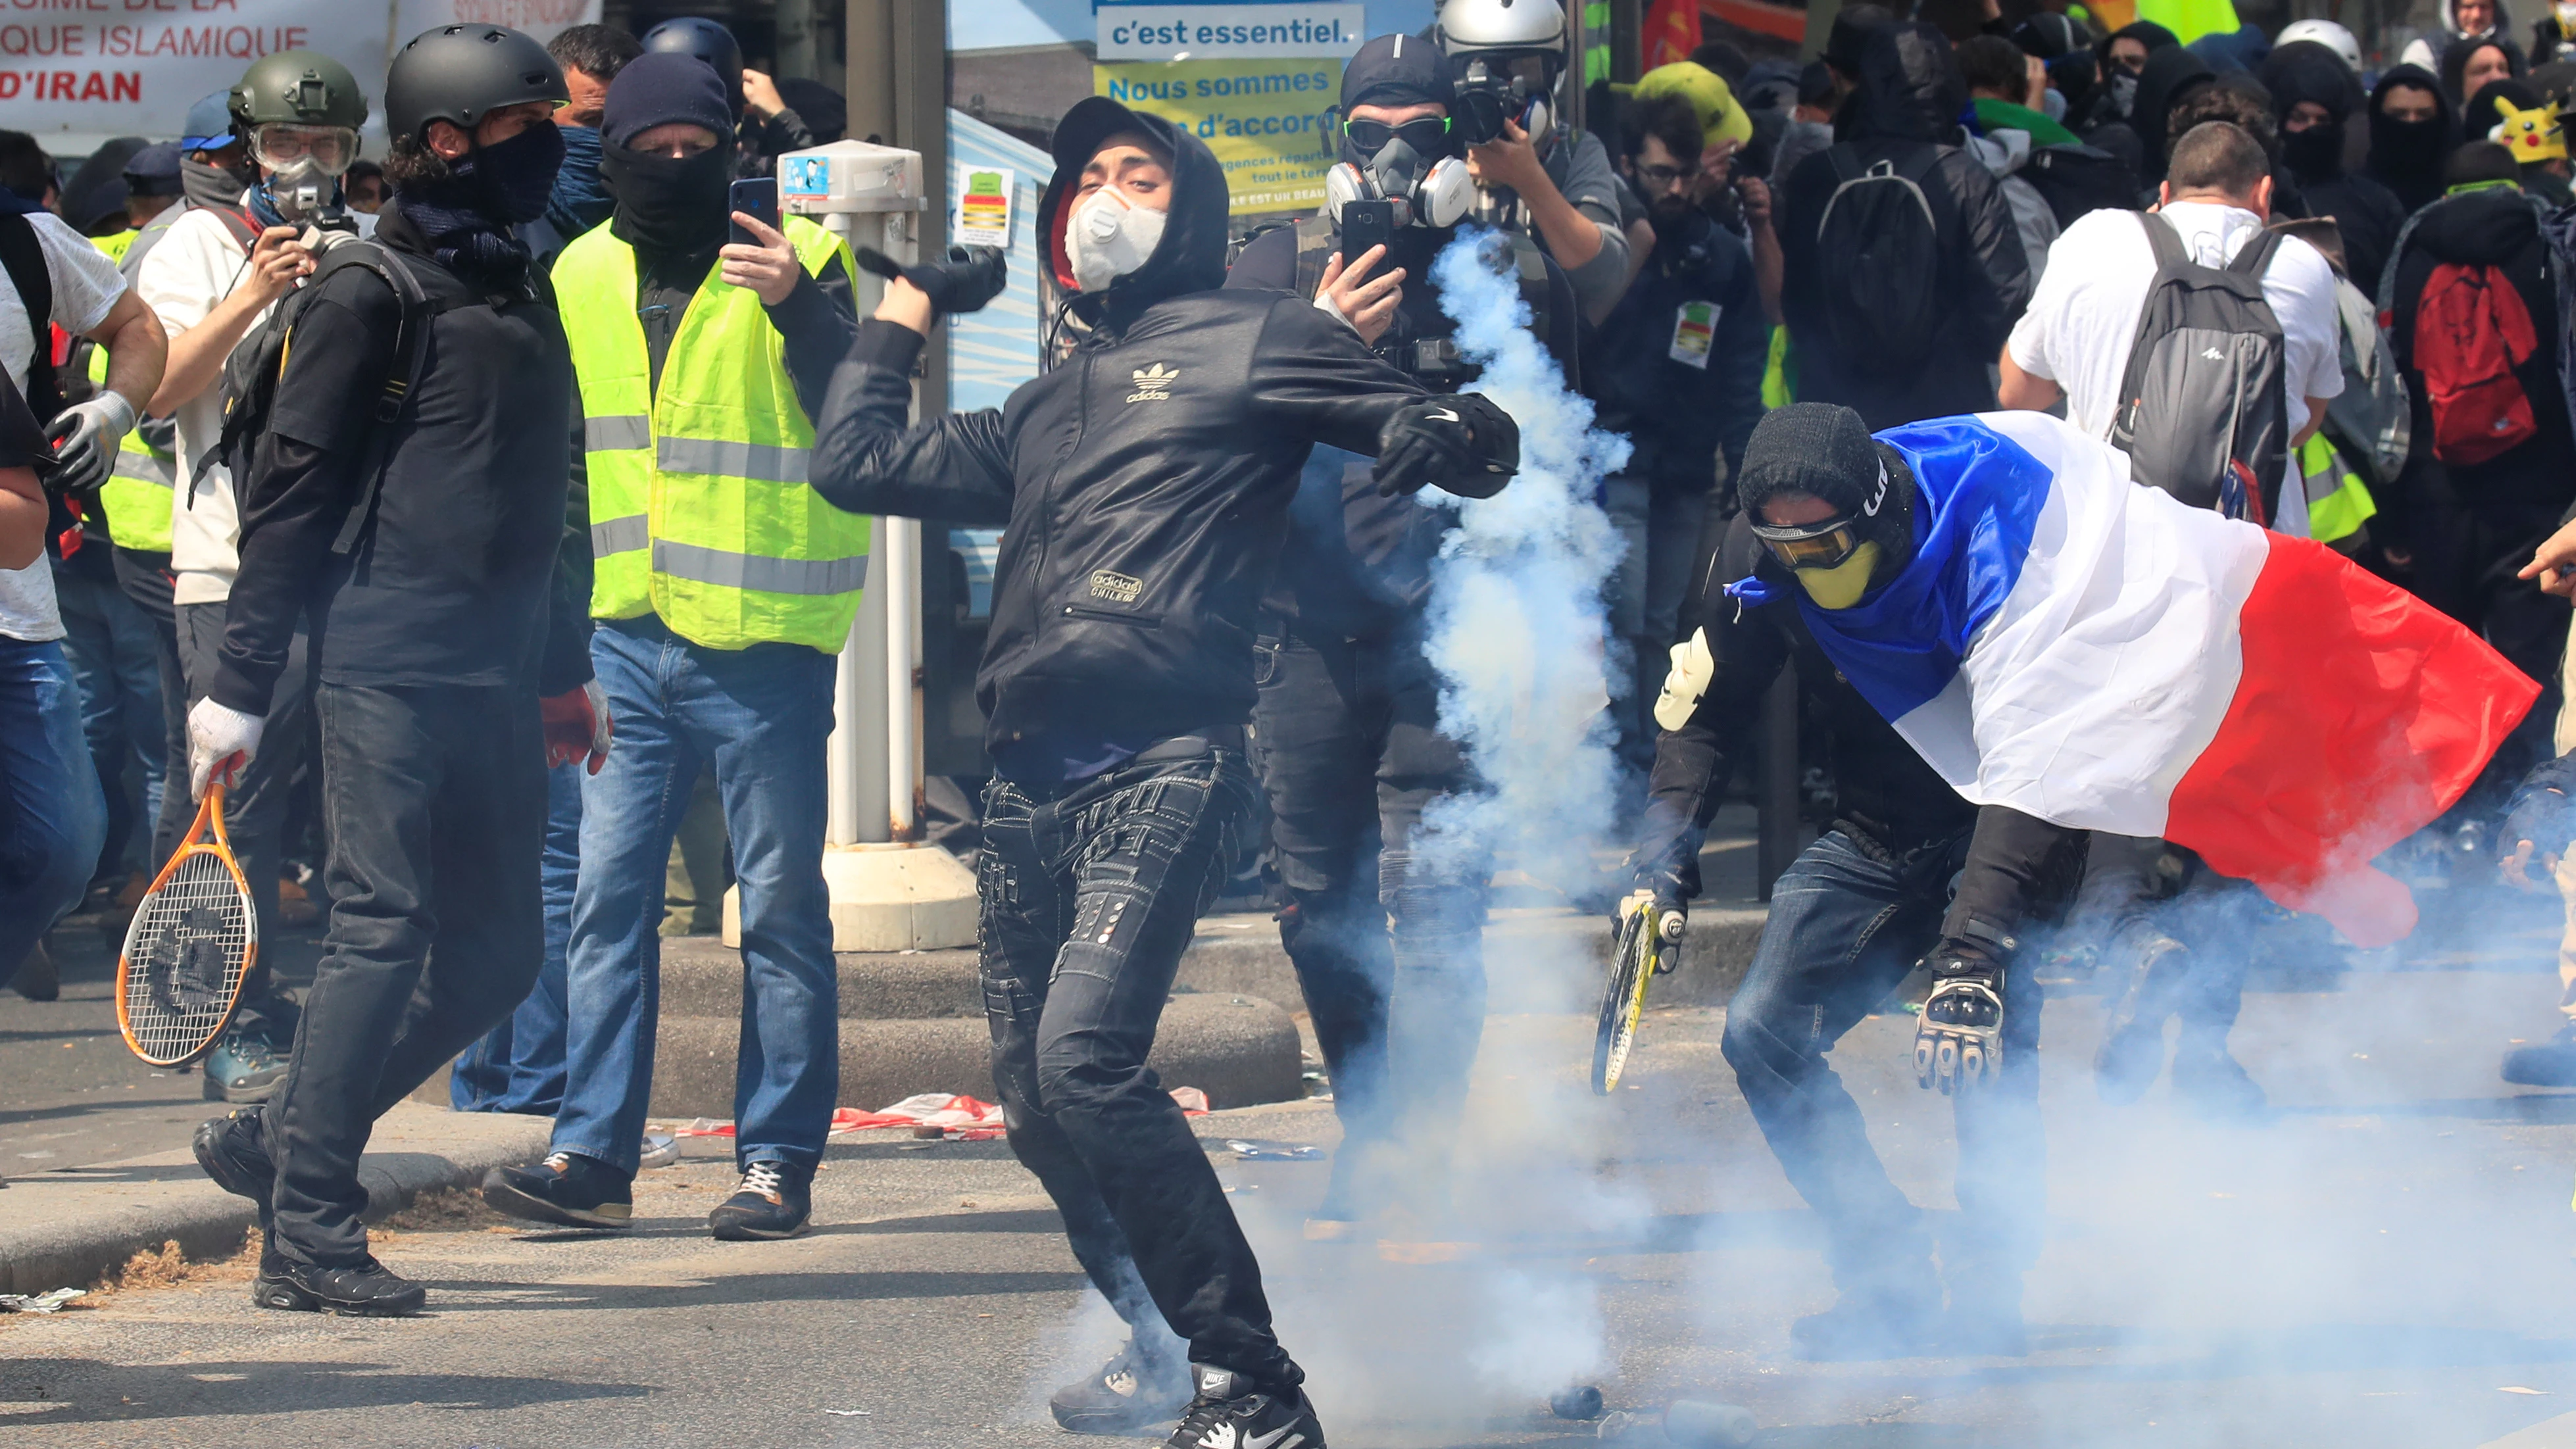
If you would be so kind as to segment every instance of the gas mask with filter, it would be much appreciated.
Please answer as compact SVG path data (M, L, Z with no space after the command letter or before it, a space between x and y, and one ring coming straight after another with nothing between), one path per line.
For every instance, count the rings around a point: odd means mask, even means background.
M271 204L288 223L328 225L342 214L340 178L358 156L357 132L343 127L270 122L251 129L252 155L269 172L264 185Z
M1341 159L1326 175L1326 212L1339 226L1346 206L1352 202L1385 200L1393 203L1393 227L1450 228L1466 215L1474 200L1474 183L1452 140L1453 120L1433 115L1395 124L1366 119L1347 119L1342 126Z

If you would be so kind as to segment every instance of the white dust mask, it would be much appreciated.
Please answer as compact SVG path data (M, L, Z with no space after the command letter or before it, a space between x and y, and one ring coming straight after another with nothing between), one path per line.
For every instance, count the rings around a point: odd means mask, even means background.
M1120 276L1138 271L1154 253L1163 235L1168 217L1165 212L1133 205L1116 188L1104 186L1076 205L1067 221L1066 246L1077 286L1086 293L1102 291Z

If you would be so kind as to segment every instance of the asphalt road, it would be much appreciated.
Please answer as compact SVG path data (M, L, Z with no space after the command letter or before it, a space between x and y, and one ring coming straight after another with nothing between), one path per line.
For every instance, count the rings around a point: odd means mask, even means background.
M1593 1382L1637 1422L1621 1443L1664 1444L1655 1416L1677 1396L1747 1404L1778 1446L2447 1446L2576 1444L2576 1331L2569 1320L2576 1095L2519 1092L2495 1078L2498 1052L2555 1026L2542 918L2481 907L2398 971L2348 972L2317 952L2272 962L2258 977L2236 1039L2279 1110L2254 1125L2196 1122L2161 1087L2133 1108L2101 1105L2086 1072L2101 1005L2080 983L2052 992L2044 1048L2051 1210L2047 1249L2029 1279L2030 1357L1807 1366L1786 1357L1788 1319L1831 1302L1819 1233L1759 1141L1718 1051L1719 1012L1656 1012L1621 1093L1596 1102L1581 1087L1587 1016L1500 1002L1460 1141L1459 1216L1426 1236L1466 1245L1453 1252L1303 1243L1298 1226L1324 1180L1319 1163L1236 1160L1223 1136L1332 1143L1322 1102L1222 1114L1200 1123L1261 1253L1284 1340L1306 1365L1333 1445L1408 1448L1598 1442L1598 1429L1549 1419L1543 1396L1567 1382ZM0 1320L0 1416L12 1444L343 1446L1062 1445L1041 1407L1046 1390L1115 1346L1040 1197L1001 1146L891 1140L836 1146L818 1187L818 1231L789 1244L720 1245L703 1236L702 1214L731 1183L720 1158L646 1174L633 1236L522 1234L481 1220L396 1231L378 1253L433 1286L434 1315L405 1323L331 1320L253 1311L238 1274L119 1296L92 1311ZM1866 1021L1835 1056L1901 1186L1947 1224L1954 1150L1948 1105L1912 1085L1902 1011Z

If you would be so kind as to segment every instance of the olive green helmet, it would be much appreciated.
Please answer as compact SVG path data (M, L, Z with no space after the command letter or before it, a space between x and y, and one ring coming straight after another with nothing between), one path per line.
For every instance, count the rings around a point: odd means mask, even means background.
M277 123L359 129L368 117L368 105L353 75L337 60L313 50L292 50L270 54L253 63L228 95L228 112L244 133L260 125Z

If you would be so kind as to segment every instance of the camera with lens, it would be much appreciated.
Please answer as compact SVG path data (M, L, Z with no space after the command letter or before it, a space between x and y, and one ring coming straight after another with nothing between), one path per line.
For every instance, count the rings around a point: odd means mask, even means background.
M1465 57L1456 78L1451 113L1456 131L1467 145L1483 145L1503 138L1506 119L1532 131L1533 112L1545 105L1545 90L1512 73L1500 55Z

